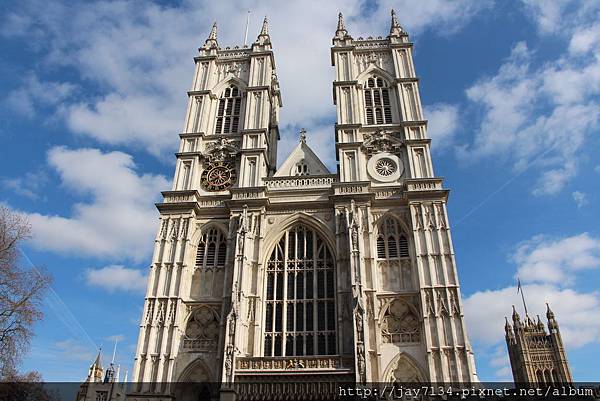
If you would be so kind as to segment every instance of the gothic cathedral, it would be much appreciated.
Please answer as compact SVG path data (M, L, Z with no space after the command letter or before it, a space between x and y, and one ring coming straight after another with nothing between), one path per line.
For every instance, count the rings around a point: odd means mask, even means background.
M196 67L171 191L163 191L164 200L158 204L160 219L150 271L134 366L134 394L163 394L171 382L253 383L292 380L323 382L338 380L356 383L381 382L477 382L473 353L466 331L446 204L449 192L434 173L412 54L413 45L393 13L388 37L354 39L347 33L341 13L330 54L335 73L332 93L338 116L332 135L339 165L333 174L310 148L304 131L288 159L277 168L279 109L283 106L267 20L252 46L219 48L216 24L195 60Z

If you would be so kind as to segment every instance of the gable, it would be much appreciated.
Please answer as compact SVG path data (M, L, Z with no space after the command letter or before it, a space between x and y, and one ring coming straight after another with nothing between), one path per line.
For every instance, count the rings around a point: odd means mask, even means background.
M331 174L324 164L312 150L304 141L301 141L291 153L274 175L275 177L279 177L301 175L326 175Z

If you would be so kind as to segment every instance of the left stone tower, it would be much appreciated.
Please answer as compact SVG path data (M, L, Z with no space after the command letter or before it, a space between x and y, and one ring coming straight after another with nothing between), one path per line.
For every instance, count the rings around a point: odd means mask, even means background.
M134 393L168 393L168 382L187 381L226 382L232 370L236 336L236 325L245 324L242 314L246 312L238 309L236 299L241 292L242 273L240 257L245 238L250 235L257 216L253 212L252 200L260 190L262 179L272 176L276 167L279 109L282 105L266 17L259 35L251 46L221 48L218 43L216 22L195 60L195 73L189 96L186 118L179 148L172 190L163 192L164 200L158 204L160 219L150 271L133 372L135 385L131 399L136 398Z

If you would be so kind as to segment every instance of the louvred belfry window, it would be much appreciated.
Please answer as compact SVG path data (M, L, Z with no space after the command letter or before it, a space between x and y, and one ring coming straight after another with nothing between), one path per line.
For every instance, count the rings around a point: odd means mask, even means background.
M225 265L227 249L227 242L224 234L219 230L213 227L203 234L199 243L196 256L195 267L201 269L208 269L223 268Z
M217 118L214 133L217 135L231 133L237 133L239 129L239 124L242 98L241 93L237 86L231 85L225 89L219 101L217 113Z
M409 247L407 238L401 231L396 220L391 218L387 218L383 222L380 227L377 239L377 254L379 259L390 259L409 258Z
M304 225L298 225L286 231L275 247L267 263L267 269L265 295L265 323L264 356L286 356L331 355L337 354L336 335L335 272L334 260L331 251L316 231Z
M386 81L378 77L371 77L365 82L364 94L366 118L366 125L373 125L388 124L392 123L392 115L390 103L390 91Z

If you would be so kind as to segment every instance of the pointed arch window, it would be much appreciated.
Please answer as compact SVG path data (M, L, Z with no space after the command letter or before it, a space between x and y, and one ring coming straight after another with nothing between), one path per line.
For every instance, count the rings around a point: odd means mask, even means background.
M196 256L195 267L199 269L213 269L222 268L225 266L227 250L227 243L225 235L221 231L214 227L210 227L202 236L199 243Z
M297 176L309 175L309 167L307 163L303 160L302 160L296 164L294 174Z
M404 233L400 229L397 221L392 218L386 218L380 226L379 233L377 237L377 253L379 259L392 259L409 258L409 249L408 240Z
M316 231L303 225L298 225L286 231L273 250L267 263L267 270L265 290L265 323L264 356L286 356L331 355L337 354L336 334L335 263L331 251Z
M378 233L376 239L376 245L377 263L382 289L386 291L405 291L414 289L413 276L413 267L409 252L409 241L396 219L389 217L383 220L378 226Z
M217 118L214 133L217 135L231 133L237 133L239 129L239 124L241 108L241 103L242 99L241 92L237 86L232 84L224 90L219 101L217 113Z
M392 116L390 100L390 90L387 81L379 77L374 76L365 81L364 95L365 105L366 121L367 125L375 125L388 124L392 123Z

